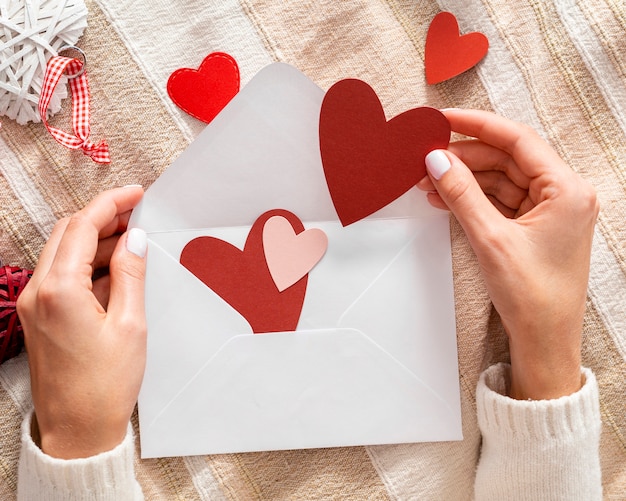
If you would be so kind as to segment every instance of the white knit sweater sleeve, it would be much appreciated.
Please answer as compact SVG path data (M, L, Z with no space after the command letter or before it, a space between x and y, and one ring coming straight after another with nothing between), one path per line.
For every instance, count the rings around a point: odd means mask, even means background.
M478 465L475 486L475 501L494 500L556 500L560 501L577 500L593 501L602 499L601 474L599 456L599 444L601 428L598 388L595 377L589 369L583 369L584 385L580 390L572 395L553 400L527 401L515 400L506 396L510 374L510 365L499 364L491 367L481 375L477 389L477 404L478 422L483 438L480 461Z
M135 501L144 499L141 488L135 478L134 465L134 438L131 425L122 443L112 450L89 458L68 460L58 459L45 454L33 441L31 435L32 412L27 415L22 424L22 444L18 470L18 500L63 501L77 501L88 500L93 501L124 500Z

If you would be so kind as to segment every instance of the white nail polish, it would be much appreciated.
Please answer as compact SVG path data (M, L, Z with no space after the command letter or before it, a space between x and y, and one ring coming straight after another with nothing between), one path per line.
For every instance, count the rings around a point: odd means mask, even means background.
M130 185L126 185L122 188L142 188L142 185L140 184L128 184Z
M145 257L147 249L147 236L144 230L137 228L132 228L128 233L126 243L126 247L128 251L136 255L141 258Z
M438 180L449 170L451 166L450 162L448 158L443 151L439 150L434 150L429 153L425 158L426 167L431 176Z

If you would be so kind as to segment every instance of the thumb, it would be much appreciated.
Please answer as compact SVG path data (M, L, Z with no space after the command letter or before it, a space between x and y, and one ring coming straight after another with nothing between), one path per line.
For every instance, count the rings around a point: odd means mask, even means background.
M138 228L133 228L120 238L111 258L109 269L110 273L110 296L107 315L113 317L116 321L125 322L141 322L141 325L132 324L140 328L145 324L145 313L144 296L146 261L145 257L147 250L147 237L145 232Z
M456 217L470 240L476 242L487 228L493 227L495 221L499 221L502 216L492 203L487 198L470 169L454 154L446 150L433 150L426 156L425 161L428 173L439 195L443 201Z

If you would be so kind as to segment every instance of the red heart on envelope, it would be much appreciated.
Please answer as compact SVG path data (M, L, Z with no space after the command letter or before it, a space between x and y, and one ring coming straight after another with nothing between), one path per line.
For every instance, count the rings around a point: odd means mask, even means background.
M426 175L425 157L430 151L447 147L450 139L450 124L443 114L436 109L425 107L412 109L404 112L387 122L383 108L374 90L365 82L354 79L346 79L338 82L330 88L323 99L320 116L319 135L322 163L331 197L341 223L346 226L359 220L379 210L401 196Z
M428 30L425 47L425 63L426 79L429 84L436 84L454 77L475 66L487 53L489 46L488 38L481 33L476 32L460 35L459 27L455 16L448 12L441 12L435 16Z
M297 216L287 210L275 209L262 214L254 223L248 235L243 251L225 241L209 236L195 238L186 244L180 256L180 263L244 317L249 323L254 333L292 331L296 329L305 297L308 276L305 275L283 291L279 291L270 273L263 248L263 231L266 222L274 216L280 216L288 221L296 235L304 232L304 226Z
M202 62L198 69L182 68L172 73L167 82L167 91L173 102L180 108L192 116L206 123L211 122L214 118L239 91L240 81L239 69L235 60L227 53L215 52L208 55Z

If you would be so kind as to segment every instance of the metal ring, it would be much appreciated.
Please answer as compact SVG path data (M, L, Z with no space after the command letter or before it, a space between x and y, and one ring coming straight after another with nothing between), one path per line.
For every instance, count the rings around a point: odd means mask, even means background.
M82 60L83 65L79 72L75 74L71 75L67 75L68 79L76 78L80 76L84 73L87 63L87 59L85 54L79 47L67 45L62 47L58 51L59 56L62 52L69 51L73 51L77 52Z

